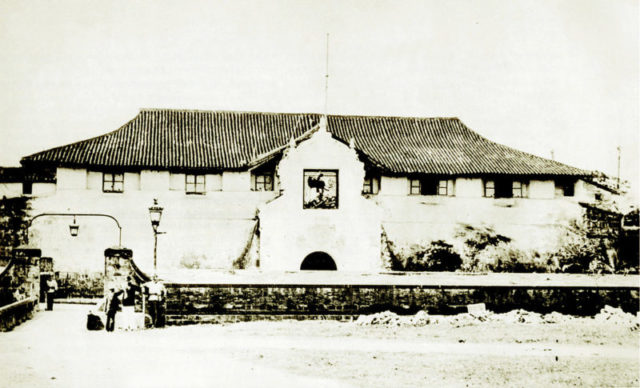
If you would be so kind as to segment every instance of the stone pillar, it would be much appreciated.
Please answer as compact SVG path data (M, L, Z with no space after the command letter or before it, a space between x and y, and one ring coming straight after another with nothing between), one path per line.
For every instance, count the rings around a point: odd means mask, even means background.
M105 262L104 285L104 295L108 295L108 291L112 287L119 289L124 289L127 285L127 278L129 275L134 276L131 264L132 255L132 251L133 250L121 247L115 247L105 249Z
M39 298L40 290L40 265L39 261L41 256L41 250L36 248L18 247L13 250L13 254L12 267L13 277L11 286L12 290L20 288L22 292L27 298L34 297Z

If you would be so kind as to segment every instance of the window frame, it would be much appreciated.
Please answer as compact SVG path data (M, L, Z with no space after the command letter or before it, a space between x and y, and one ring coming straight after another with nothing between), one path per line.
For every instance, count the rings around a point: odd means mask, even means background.
M422 188L421 180L416 178L410 178L410 187L409 194L412 195L421 195L421 186ZM417 189L417 192L414 192L414 189ZM417 185L415 184L417 181Z
M484 179L483 182L483 197L488 198L495 198L495 180L491 179Z
M523 181L519 180L513 180L512 183L512 198L525 198L525 185Z
M261 192L275 191L274 178L275 174L271 171L263 171L261 172L257 172L252 175L254 175L252 191ZM266 181L266 178L268 178L269 182ZM260 185L263 188L259 188Z
M362 194L365 195L377 195L380 190L380 177L373 175L365 175L363 183ZM376 183L377 180L377 185Z
M190 195L206 195L206 174L190 173L185 173L185 194ZM193 177L193 182L189 182L189 177ZM198 182L198 178L202 178L202 182ZM201 184L201 190L198 189ZM190 190L190 186L193 188Z
M102 172L102 193L124 193L124 172ZM120 183L120 189L116 188L116 184ZM121 179L117 179L117 175L121 177ZM111 179L106 179L109 175Z
M450 179L436 176L435 177L431 176L432 177L409 178L410 182L409 187L409 195L424 196L434 196L447 197L452 194L449 189L449 183ZM431 183L435 183L435 190L433 194L423 194L423 189L427 180L431 181Z

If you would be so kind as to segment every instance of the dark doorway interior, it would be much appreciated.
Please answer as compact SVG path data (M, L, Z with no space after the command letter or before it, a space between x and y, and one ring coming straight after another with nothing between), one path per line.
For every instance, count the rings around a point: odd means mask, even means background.
M331 257L331 256L324 252L313 252L305 257L301 265L300 270L338 270L334 260Z

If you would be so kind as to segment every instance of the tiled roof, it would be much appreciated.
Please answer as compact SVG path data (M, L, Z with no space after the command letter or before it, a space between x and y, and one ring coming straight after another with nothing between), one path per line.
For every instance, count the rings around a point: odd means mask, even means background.
M245 169L252 159L286 145L292 136L296 138L313 128L319 121L320 115L312 113L272 113L152 109L141 111L136 117L115 131L90 139L40 152L23 158L22 164L42 163L64 166L105 167L130 167L166 169ZM457 118L378 117L330 115L328 119L328 130L338 139L347 143L353 137L358 151L370 162L392 173L473 174L563 175L589 175L586 171L526 153L489 141L467 127Z

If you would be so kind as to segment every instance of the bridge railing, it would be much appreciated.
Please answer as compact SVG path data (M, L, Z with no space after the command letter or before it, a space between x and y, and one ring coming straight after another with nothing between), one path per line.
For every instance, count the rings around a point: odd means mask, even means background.
M35 297L31 297L23 300L17 301L7 305L0 307L0 331L9 331L23 322L32 317L38 307L38 299Z

